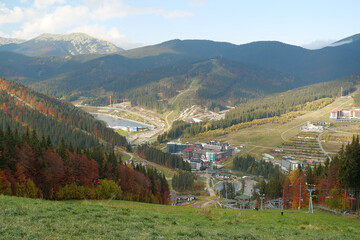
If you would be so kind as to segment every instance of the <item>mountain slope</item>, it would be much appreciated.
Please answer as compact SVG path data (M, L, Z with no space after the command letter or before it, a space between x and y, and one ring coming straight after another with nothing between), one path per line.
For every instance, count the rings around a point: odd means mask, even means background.
M12 51L23 54L29 56L62 56L84 54L107 54L122 51L122 49L109 42L99 39L94 38L88 35L81 33L73 33L71 34L58 35L54 34L43 34L33 39L21 43L8 45L4 45L0 47L0 51Z
M157 102L164 104L168 102L170 98L176 96L178 92L185 91L195 80L197 86L193 97L189 99L189 103L183 101L181 105L184 107L188 105L216 102L223 106L236 104L247 98L253 98L268 93L284 91L293 88L294 84L294 79L289 75L257 66L232 61L223 59L211 59L194 63L190 63L154 69L136 73L125 76L116 81L111 82L101 87L107 91L112 91L114 95L120 98L127 98L131 100L133 104L137 104L144 105L148 107L157 105Z
M333 46L339 46L345 44L354 43L352 42L360 41L360 34L356 34L351 36L350 36L335 42L330 45Z
M0 78L0 124L4 127L8 125L14 128L19 128L19 131L23 131L26 126L32 129L36 129L38 136L50 136L51 140L57 145L62 137L68 141L72 142L74 147L79 144L82 147L92 147L98 144L98 137L110 143L124 146L128 146L125 138L117 134L111 129L107 128L103 122L95 120L93 116L72 105L33 91L13 81Z
M25 42L25 40L13 38L8 38L0 37L0 47L1 45L12 44L19 44L23 42Z
M360 62L359 52L360 50L360 41L355 41L348 44L336 47L328 47L317 50L310 50L299 47L278 42L267 41L257 42L241 45L219 42L215 42L207 40L173 40L156 45L125 51L122 55L135 58L139 58L151 55L155 56L163 54L177 55L180 58L205 59L221 57L236 61L258 65L267 68L293 75L300 86L318 82L327 81L353 74L359 72ZM351 38L356 39L356 35Z
M240 76L227 78L210 72L217 71L208 64L200 64L203 68L207 68L205 75L222 84L214 86L209 79L206 91L199 88L200 95L209 94L205 99L218 98L210 91L216 89L218 93L225 96L229 94L241 98L241 93L234 90L261 88L251 95L255 95L263 91L274 92L326 81L360 73L360 41L354 41L348 44L316 50L310 50L278 42L256 42L242 45L204 40L172 40L160 44L121 52L115 54L42 57L35 57L31 58L10 53L3 52L0 56L0 76L12 78L34 88L38 91L58 97L75 97L80 94L98 98L106 91L110 94L114 92L120 93L125 91L137 89L136 96L147 95L149 93L141 94L141 89L146 92L154 92L156 86L148 86L149 84L162 81L167 78L172 79L173 83L164 85L170 86L180 85L165 93L165 97L172 97L176 91L184 89L190 84L184 81L184 76L190 76L193 67L198 63L212 59L223 59L229 62L225 65L232 65L230 72L236 75L238 70ZM286 82L281 81L276 83L277 79L271 77L270 71L282 74L288 78ZM269 73L260 73L265 78L259 81L255 68L265 70ZM233 79L242 78L240 86L235 86ZM157 96L152 93L154 99L162 100L163 96ZM227 66L223 72L230 71ZM241 74L247 71L247 75Z

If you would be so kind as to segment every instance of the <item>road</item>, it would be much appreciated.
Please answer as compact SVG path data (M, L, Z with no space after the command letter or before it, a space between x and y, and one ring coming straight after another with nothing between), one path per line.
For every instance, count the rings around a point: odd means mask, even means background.
M126 137L128 142L132 142L136 144L141 144L145 142L164 130L164 127L157 122L153 119L147 116L137 112L129 110L129 109L114 107L96 107L92 106L92 108L103 109L114 110L128 112L130 113L138 116L149 121L154 126L151 130L136 134L132 136L130 135ZM76 105L76 107L86 107L88 106L80 105ZM116 115L110 115L113 117L117 117ZM128 119L128 120L133 121L135 120ZM105 113L100 113L103 114L107 114ZM123 119L119 117L118 117L118 118Z
M322 145L321 140L321 136L326 132L328 131L323 131L325 132L320 133L317 138L317 141L321 150L324 154L324 155L328 157L331 162L332 159L328 152L326 152Z
M213 189L211 188L210 183L210 174L206 174L206 186L209 193L211 197L215 197L216 195Z

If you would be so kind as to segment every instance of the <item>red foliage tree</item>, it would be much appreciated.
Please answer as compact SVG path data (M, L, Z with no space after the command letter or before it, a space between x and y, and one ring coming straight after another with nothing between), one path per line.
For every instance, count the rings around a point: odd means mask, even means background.
M43 185L44 191L44 195L48 198L53 200L54 194L64 182L64 178L65 174L63 162L62 158L55 153L50 151L46 151L44 154L44 160L46 165L46 169L44 173L44 181Z

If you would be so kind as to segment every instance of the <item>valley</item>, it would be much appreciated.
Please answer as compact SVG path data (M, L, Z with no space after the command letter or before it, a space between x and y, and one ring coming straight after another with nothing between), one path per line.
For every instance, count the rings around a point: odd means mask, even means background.
M30 41L5 41L0 47L0 75L7 78L0 78L0 193L0 218L6 222L15 222L14 226L6 225L6 231L0 228L0 233L10 236L42 238L48 225L44 218L53 218L52 238L86 238L100 232L104 238L162 238L171 239L204 238L219 239L230 238L261 239L276 238L291 239L312 239L324 231L323 237L336 238L344 235L350 239L357 235L360 198L358 180L360 165L356 154L360 146L355 135L360 135L360 75L356 75L360 60L355 53L359 50L360 39L344 45L311 50L278 42L255 42L241 45L203 40L174 40L130 50L124 50L109 43L80 34L64 36L43 35ZM317 186L314 202L317 207L338 213L348 211L354 219L331 215L317 210L310 218L303 211L311 206L308 193L311 183ZM35 233L19 222L39 221ZM79 226L79 221L86 219L87 226ZM338 59L336 63L326 60L334 56ZM26 198L41 198L45 200L31 200Z
M0 2L0 240L16 239L175 239L240 239L302 239L354 240L360 237L360 49L359 16L360 1L235 1L224 2L201 0L173 1L88 0L83 1L49 0L15 0Z

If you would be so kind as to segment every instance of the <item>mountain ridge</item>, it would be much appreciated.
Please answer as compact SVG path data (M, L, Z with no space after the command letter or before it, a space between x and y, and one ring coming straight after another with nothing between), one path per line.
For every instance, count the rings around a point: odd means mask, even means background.
M83 33L57 34L52 34L46 33L34 38L27 41L19 42L14 42L0 46L0 51L11 51L30 56L47 56L51 55L58 56L77 55L82 54L107 54L124 51L123 49L118 47L112 43L101 39L95 38Z

